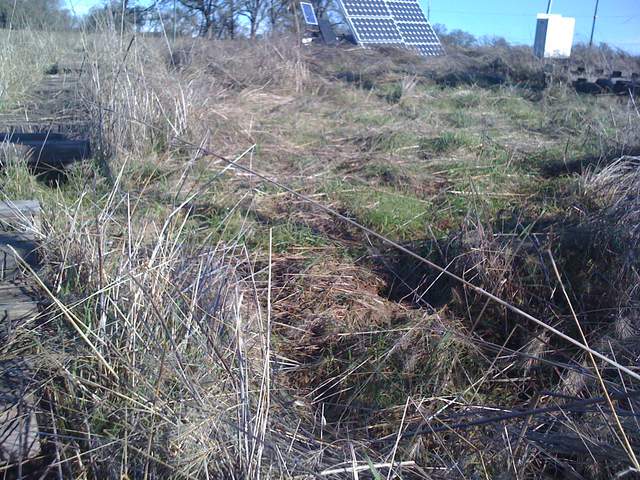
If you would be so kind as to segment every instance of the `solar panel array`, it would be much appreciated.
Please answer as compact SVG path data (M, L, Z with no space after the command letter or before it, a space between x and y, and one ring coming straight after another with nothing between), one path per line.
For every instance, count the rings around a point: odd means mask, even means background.
M426 18L417 0L338 0L354 35L360 45L390 45L403 46L410 49L423 56L434 56L443 55L444 51L436 34Z
M305 22L307 25L316 26L318 25L318 20L316 16L315 11L312 4L307 2L300 2L300 6L302 11Z

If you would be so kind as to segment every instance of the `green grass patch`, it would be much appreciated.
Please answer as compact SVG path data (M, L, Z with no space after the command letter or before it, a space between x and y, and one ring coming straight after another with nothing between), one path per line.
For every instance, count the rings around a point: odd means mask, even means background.
M446 121L452 126L456 128L467 128L473 126L477 121L470 113L462 110L457 110L453 112L445 115Z
M172 170L156 160L140 160L142 161L132 162L127 165L127 171L124 177L130 186L134 188L140 188L155 182L163 182L173 174Z
M376 190L359 186L355 188L342 182L329 186L329 195L339 200L353 217L377 232L395 239L406 240L424 237L427 231L426 224L431 216L431 209L429 204L407 194L385 189Z
M394 104L399 103L402 98L403 94L403 88L400 83L396 82L397 83L385 84L380 86L377 93L380 98L384 99L387 103Z
M373 111L356 111L355 109L352 111L346 112L344 116L345 120L349 123L371 127L378 127L385 126L393 120L393 116L386 114L388 113Z
M420 141L420 150L424 153L435 153L440 154L454 151L464 147L469 147L477 143L471 135L461 132L451 131L447 131L436 137L432 138L425 138Z
M454 108L459 109L471 109L479 107L482 103L482 97L479 91L464 91L455 95L450 98L450 102Z
M416 146L419 144L419 140L417 136L411 132L403 130L397 131L386 131L370 135L362 139L361 144L361 148L366 151L377 152L392 152L405 147Z
M290 221L273 225L272 230L272 245L273 251L280 253L286 252L294 248L309 247L307 248L325 246L327 242L325 238L315 233L311 228L306 225ZM262 227L254 241L254 245L266 251L269 246L269 227Z
M536 124L541 123L543 118L535 104L520 97L516 96L507 96L499 99L496 106L499 111L513 121L524 123L532 126Z
M365 166L362 172L367 179L376 179L381 183L391 185L396 185L406 178L406 174L405 170L396 164L388 163L370 163Z

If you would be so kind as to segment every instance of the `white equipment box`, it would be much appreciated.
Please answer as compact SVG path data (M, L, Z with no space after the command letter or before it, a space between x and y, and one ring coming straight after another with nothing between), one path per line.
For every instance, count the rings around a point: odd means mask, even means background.
M575 18L569 17L563 17L557 14L538 14L535 40L534 47L534 54L540 58L567 58L570 56L572 47L575 27Z

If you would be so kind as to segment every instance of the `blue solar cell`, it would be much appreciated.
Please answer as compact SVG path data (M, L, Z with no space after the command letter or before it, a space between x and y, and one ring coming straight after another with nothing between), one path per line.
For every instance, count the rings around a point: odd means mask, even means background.
M429 24L425 22L424 23L412 22L398 22L397 27L406 43L431 43L438 44L439 42L437 36Z
M300 2L300 4L304 19L307 25L312 25L317 26L318 22L313 6L311 3L304 2Z
M387 6L393 17L396 21L412 21L421 20L425 22L427 21L418 3L408 2L387 1Z
M362 43L398 43L402 42L402 38L395 24L392 19L378 18L352 18L351 20L358 33L358 37Z
M412 49L418 53L423 56L439 56L444 54L444 50L440 44L415 44L413 45L407 45Z
M343 5L348 16L363 16L370 17L383 16L387 17L391 16L384 0L343 0Z

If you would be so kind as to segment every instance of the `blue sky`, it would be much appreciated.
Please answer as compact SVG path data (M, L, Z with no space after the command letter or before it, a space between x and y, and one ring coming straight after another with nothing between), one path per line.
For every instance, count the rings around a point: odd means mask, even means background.
M546 10L547 0L424 0L420 0L425 10L430 2L431 22L444 24L449 30L460 29L467 31L477 36L501 36L514 43L533 44L535 32L535 15ZM595 41L608 43L635 53L640 53L640 0L600 0L598 19L596 26ZM576 29L575 42L587 42L589 38L595 0L553 0L552 12L576 18ZM78 15L86 13L91 6L103 3L99 0L65 0L68 7L73 6Z
M431 23L443 23L449 30L458 28L468 31L477 36L490 35L502 36L515 43L532 44L535 36L536 14L546 12L547 0L513 0L509 1L499 0L431 0ZM594 42L606 42L629 51L640 53L640 0L600 0ZM595 4L595 0L554 0L551 12L576 18L575 42L588 42L590 34ZM427 0L420 0L424 7L428 4Z

